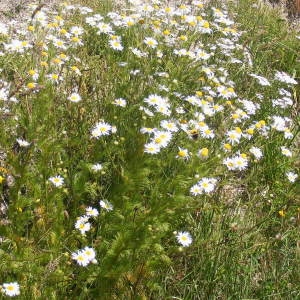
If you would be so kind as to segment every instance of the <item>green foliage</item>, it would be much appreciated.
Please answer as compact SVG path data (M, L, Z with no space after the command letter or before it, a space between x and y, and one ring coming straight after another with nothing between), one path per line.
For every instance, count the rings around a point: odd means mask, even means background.
M272 79L276 71L284 71L299 80L299 40L273 10L254 5L256 1L240 1L228 4L229 14L237 23L231 23L224 6L219 12L212 5L221 5L213 0L210 5L178 6L169 9L163 4L152 4L143 13L135 14L142 7L133 7L116 14L111 1L88 1L94 12L82 6L59 6L59 12L45 11L49 19L44 25L40 7L36 13L41 21L30 20L26 33L15 32L10 28L7 34L0 33L0 67L2 71L0 85L0 239L0 281L3 299L8 295L4 283L17 282L20 286L20 299L262 299L296 299L300 296L299 285L299 180L290 178L286 172L299 173L299 121L297 117L299 102L299 86ZM292 105L273 105L283 87L291 93ZM270 80L270 86L262 85L250 73L261 74ZM274 120L276 116L286 118L284 128L278 129ZM248 112L241 100L249 100L256 111ZM153 37L159 46L146 42L147 37ZM162 125L164 121L176 127L173 131ZM262 151L262 157L253 153L253 146ZM152 143L157 146L157 154L147 147ZM13 39L18 39L22 43L14 49ZM112 27L106 32L102 22ZM172 9L182 12L170 16ZM241 167L232 157L245 164ZM86 18L96 15L94 22ZM219 21L220 13L227 21Z

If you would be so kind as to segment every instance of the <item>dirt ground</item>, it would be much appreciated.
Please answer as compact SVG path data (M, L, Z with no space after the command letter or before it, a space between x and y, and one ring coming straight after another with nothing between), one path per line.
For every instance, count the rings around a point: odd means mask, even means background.
M25 3L25 1L23 0L1 0L0 5L0 11L6 11L14 7L15 6L17 6L23 3Z
M34 1L26 0L0 0L0 22L4 22L8 20L12 20L13 19L19 21L24 19L28 17L28 8L30 3L39 3L39 2L43 3L47 6L51 6L60 1L58 0Z
M49 7L50 7L57 3L62 2L62 0L0 0L0 22L6 22L12 20L16 21L21 22L28 19L29 14L28 7L31 2L44 4ZM264 2L271 4L276 7L276 6L281 7L284 19L285 18L288 20L292 26L300 30L300 0L260 0ZM122 3L123 0L112 0L116 3ZM69 0L68 2L72 4L79 1ZM86 1L82 0L82 4Z

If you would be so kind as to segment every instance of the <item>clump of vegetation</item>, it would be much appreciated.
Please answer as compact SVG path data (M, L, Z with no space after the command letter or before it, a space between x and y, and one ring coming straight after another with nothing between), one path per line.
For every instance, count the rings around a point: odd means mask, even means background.
M299 41L292 32L286 37L287 26L281 26L280 19L244 0L230 6L204 1L194 1L190 4L167 4L161 1L144 1L130 0L126 9L116 10L110 5L76 5L62 4L57 11L33 4L31 17L21 30L0 22L0 100L1 146L0 161L1 212L0 281L3 296L18 296L25 299L172 299L299 297L299 173L298 142L299 74Z

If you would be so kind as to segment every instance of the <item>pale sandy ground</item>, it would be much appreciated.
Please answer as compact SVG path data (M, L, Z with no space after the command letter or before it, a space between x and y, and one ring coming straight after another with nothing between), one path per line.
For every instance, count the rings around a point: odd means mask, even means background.
M0 0L0 21L3 22L13 19L17 21L21 21L28 18L28 7L30 3L39 3L39 1L22 0ZM59 0L47 0L45 1L40 1L40 2L45 4L48 7L60 2Z
M5 11L10 9L14 7L23 3L26 3L26 1L22 0L1 0L0 3L0 11Z
M33 2L38 3L42 3L47 6L51 6L62 1L58 0L44 0L40 1L22 0L0 0L0 21L5 21L8 19L14 19L18 20L23 19L26 15L26 9L29 3ZM286 13L286 7L291 6L287 3L295 1L295 0L261 0L266 3L271 3L276 6L281 7L284 13ZM116 4L122 3L122 0L115 0ZM299 23L299 18L296 18L296 23ZM72 3L72 0L70 0L69 3ZM98 0L101 1L107 1L105 0ZM82 2L84 5L84 0ZM296 0L298 1L300 3L300 0Z
M26 8L28 5L29 1L23 0L0 0L0 21L6 21L13 18L14 19L22 19L25 13Z
M11 11L14 12L20 10L18 9L23 9L27 7L28 5L29 4L33 2L37 3L40 1L21 0L0 0L0 11L3 12ZM60 2L61 1L55 0L48 0L46 1L41 1L39 2L44 3L47 5L49 5Z

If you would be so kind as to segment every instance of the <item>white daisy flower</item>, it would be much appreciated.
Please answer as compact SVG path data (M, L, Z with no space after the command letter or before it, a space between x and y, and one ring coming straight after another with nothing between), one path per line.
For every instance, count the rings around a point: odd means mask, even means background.
M10 297L12 297L20 295L20 288L18 283L16 282L12 282L10 283L3 283L2 288L2 292L6 295Z
M243 154L239 154L235 156L230 158L227 158L223 160L223 164L225 164L229 170L237 170L241 171L247 168L248 166L248 161L247 157Z
M78 252L73 252L71 256L73 260L75 260L76 261L78 265L86 267L84 266L87 266L90 262L89 257L83 252L80 250L76 251Z
M153 48L153 49L157 47L158 43L156 40L150 37L147 37L144 39L144 43L151 48Z
M216 136L215 135L213 131L213 130L210 129L206 126L207 127L203 128L200 129L201 135L203 138L212 139Z
M113 103L114 105L122 107L126 107L127 102L126 101L126 100L122 98L118 98L114 100Z
M202 194L203 192L202 187L200 185L196 184L190 188L190 192L193 196L197 196Z
M286 175L289 181L293 183L295 182L298 177L298 175L296 173L292 172L287 172Z
M190 158L190 154L188 150L189 149L183 149L185 148L178 147L178 151L179 150L176 157L177 158L189 159Z
M49 181L53 183L53 185L57 187L61 187L64 183L64 178L62 176L58 175L56 176L51 177L50 176Z
M230 157L226 158L223 160L223 164L227 166L226 167L229 169L227 170L235 170L235 163L233 158L228 158Z
M86 235L84 234L89 231L91 228L91 224L88 222L84 222L80 219L78 219L75 224L75 228L79 230L82 235Z
M247 168L248 166L248 162L247 158L244 157L240 155L237 155L237 156L233 158L233 161L235 168L236 169L241 171Z
M156 128L146 127L142 127L140 130L141 133L145 134L148 133L146 134L151 134L155 132L156 130Z
M264 86L268 86L272 85L270 83L265 77L261 76L251 73L249 75L252 77L257 79L260 85Z
M161 148L160 147L159 145L153 142L149 142L151 143L145 144L144 148L144 152L147 153L151 154L155 154L159 153Z
M91 167L91 169L95 172L97 172L103 169L103 166L99 163L95 163L97 164L93 164Z
M98 23L96 27L98 30L97 34L98 33L99 34L103 33L108 34L113 34L114 32L110 24L105 23L101 22L99 23Z
M6 24L5 24L1 22L0 23L0 36L2 34L3 35L7 35L9 30L9 29Z
M88 247L86 246L83 250L82 248L82 253L86 256L89 261L93 263L97 263L96 257L96 253L94 249L90 247Z
M16 140L20 147L21 146L22 147L26 147L30 146L30 143L23 139L16 139Z
M82 27L76 26L72 26L70 29L70 33L71 33L76 36L79 36L83 34L84 33L84 29Z
M275 80L281 81L281 82L289 84L295 84L293 85L297 84L297 81L292 78L291 76L284 72L281 72L277 71L274 78L275 78Z
M288 157L292 157L292 152L287 148L283 146L281 147L281 151L283 155Z
M178 243L179 243L184 247L186 247L192 244L192 240L193 241L191 236L189 232L179 232L176 236Z
M178 131L178 127L177 127L175 122L170 120L162 120L160 123L161 127L167 130L168 131L172 132L176 132Z
M168 131L157 131L154 133L154 137L152 141L153 142L161 147L167 147L172 138L172 134Z
M93 128L91 133L93 138L98 138L105 135L109 135L111 133L112 127L112 126L105 122L98 122Z
M217 180L214 178L207 178L205 177L203 178L197 183L202 189L204 193L212 193L210 192L214 191L216 184Z
M91 207L87 207L86 210L86 215L92 217L97 217L99 214L98 210L95 208Z
M214 191L216 186L217 180L218 179L212 178L208 178L204 177L193 186L190 189L190 193L195 196L200 195L206 193L208 194Z
M81 96L77 93L73 93L68 97L68 101L69 100L72 102L76 103L82 100Z
M255 158L259 160L260 159L263 157L263 154L260 148L256 147L252 146L254 147L251 147L249 151L255 156Z
M118 51L122 51L124 48L121 43L120 40L117 39L113 39L109 41L109 44L111 48Z
M100 200L99 204L100 206L101 207L108 211L112 211L113 210L113 206L109 201L105 200Z

